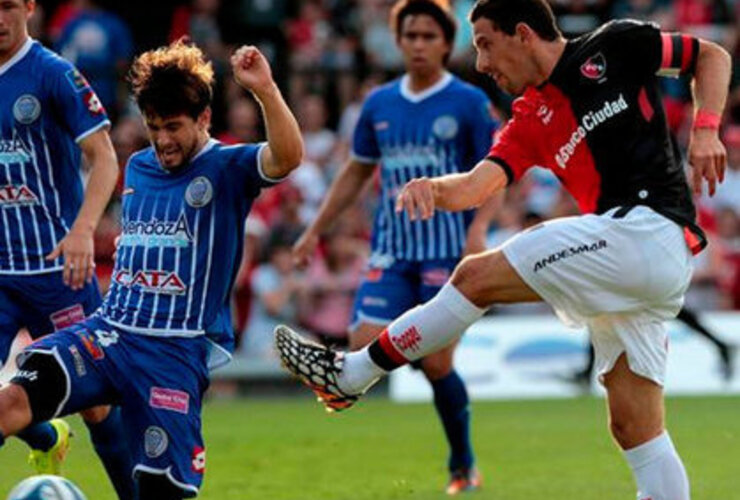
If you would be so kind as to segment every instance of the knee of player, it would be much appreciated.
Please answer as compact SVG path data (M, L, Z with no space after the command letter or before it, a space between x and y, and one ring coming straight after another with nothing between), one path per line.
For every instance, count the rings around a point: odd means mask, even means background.
M624 449L629 449L644 443L652 439L658 435L663 431L662 423L658 421L648 421L633 415L631 416L626 415L624 416L612 416L609 422L610 432L619 445Z
M31 423L31 411L28 397L25 391L22 387L15 384L9 384L0 391L0 432L6 436L13 434L24 428Z
M493 255L484 253L465 257L456 268L451 278L451 283L472 302L479 307L486 307L495 302L496 297L492 292L495 287L495 279L492 279L491 273L491 269L495 264Z

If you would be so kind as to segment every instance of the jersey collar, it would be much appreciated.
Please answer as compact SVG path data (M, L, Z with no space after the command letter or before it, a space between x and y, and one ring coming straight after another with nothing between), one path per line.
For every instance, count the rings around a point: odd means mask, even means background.
M17 52L7 61L2 65L0 65L0 75L5 73L12 67L25 57L25 56L30 50L33 45L34 41L30 36L27 39Z
M437 93L447 86L452 80L452 75L447 71L445 71L439 81L430 87L420 92L416 93L413 92L410 87L410 78L408 74L406 74L401 78L400 85L400 94L406 99L414 103L417 103Z

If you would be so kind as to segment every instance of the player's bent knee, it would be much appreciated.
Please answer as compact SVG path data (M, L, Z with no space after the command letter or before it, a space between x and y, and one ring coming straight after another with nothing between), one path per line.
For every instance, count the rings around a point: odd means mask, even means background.
M58 359L50 352L32 351L23 353L18 358L18 370L10 382L25 389L31 411L32 417L32 423L42 422L53 418L57 413L62 403L68 396L67 381L68 377Z
M630 449L649 441L659 435L663 432L663 425L661 419L648 419L635 416L612 416L609 422L610 432L619 445L624 449Z
M137 472L137 481L139 496L139 500L181 500L186 497L183 490L171 482L166 475L160 474L153 474L145 472Z
M110 406L100 406L81 411L80 414L85 422L88 424L98 424L105 420L108 416L110 414L111 408Z

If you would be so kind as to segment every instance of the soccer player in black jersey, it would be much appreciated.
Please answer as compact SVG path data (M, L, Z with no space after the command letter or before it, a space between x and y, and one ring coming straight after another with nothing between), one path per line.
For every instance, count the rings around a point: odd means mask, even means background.
M468 173L411 180L398 195L396 209L427 220L437 210L458 211L479 205L535 165L551 169L577 201L583 215L553 220L519 234L497 249L464 258L450 280L432 300L399 316L367 349L354 353L336 353L311 343L284 327L276 329L276 343L286 365L316 392L329 408L345 409L379 377L401 365L446 346L495 303L547 301L567 324L587 326L596 352L596 370L607 391L610 428L634 474L640 500L688 500L690 496L687 474L664 426L663 390L668 340L664 323L678 314L692 274L691 256L704 246L704 235L694 221L695 213L682 165L672 149L658 84L658 76L692 75L695 114L688 152L694 190L699 193L705 180L711 195L723 177L727 155L718 135L719 121L725 105L731 68L730 56L715 44L679 33L662 33L656 25L617 20L574 40L564 39L545 0L478 0L471 13L478 70L491 76L503 90L521 97L513 103L513 116L486 158Z

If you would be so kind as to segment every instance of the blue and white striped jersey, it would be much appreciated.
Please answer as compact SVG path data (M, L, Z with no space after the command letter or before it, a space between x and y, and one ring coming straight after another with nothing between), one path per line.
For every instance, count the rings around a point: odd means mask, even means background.
M408 75L382 86L369 95L364 105L354 134L353 147L353 159L364 163L381 165L381 193L373 230L371 265L383 266L385 262L396 260L417 261L460 257L463 252L468 226L473 216L473 211L455 213L437 210L433 218L426 221L410 221L406 214L395 214L395 200L402 187L411 179L425 176L434 177L469 170L488 153L496 125L491 115L491 105L485 94L479 89L462 81L448 72L439 82L424 92L415 94L409 90Z
M55 271L63 268L62 257L50 262L44 259L64 237L74 221L84 197L80 174L81 152L77 143L92 133L110 124L104 109L86 80L71 64L29 38L19 51L0 68L0 195L0 275L27 275Z
M241 259L244 222L253 202L263 187L272 185L277 181L264 177L259 164L260 145L225 146L211 139L189 164L174 172L169 172L161 167L151 147L133 155L126 168L122 213L122 231L109 291L98 313L108 322L127 331L149 335L190 337L207 334L223 345L222 337L231 338L231 317L229 313L229 294Z

